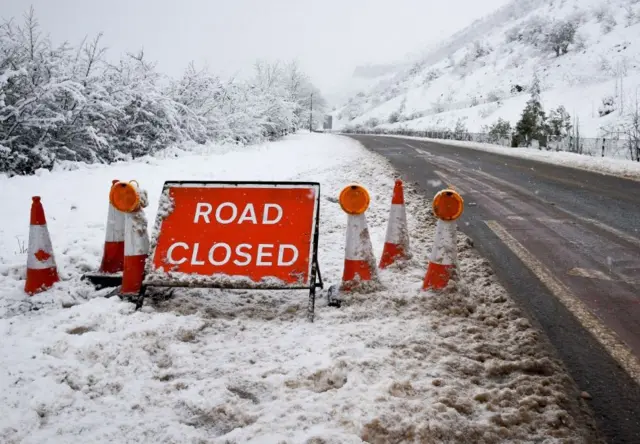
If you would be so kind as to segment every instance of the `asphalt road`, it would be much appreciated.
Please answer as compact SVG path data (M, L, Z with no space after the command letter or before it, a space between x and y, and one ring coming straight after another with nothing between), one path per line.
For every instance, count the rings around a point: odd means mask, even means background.
M589 401L601 430L609 443L640 443L640 182L585 171L432 142L381 136L351 136L370 150L386 157L406 180L417 184L429 198L446 185L453 185L465 199L465 211L459 222L460 229L472 239L476 247L491 263L500 281L532 319L544 332L581 390L587 391L593 398Z

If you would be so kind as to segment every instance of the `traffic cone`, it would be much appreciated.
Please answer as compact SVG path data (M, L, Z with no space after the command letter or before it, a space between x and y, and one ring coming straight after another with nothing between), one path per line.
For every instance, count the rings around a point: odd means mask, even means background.
M396 179L394 187L390 212L390 216L388 222L385 242L379 266L382 269L387 267L397 261L409 258L409 237L404 200L403 185L402 180Z
M429 258L429 262L422 289L426 290L430 289L437 290L445 288L451 279L457 277L457 262L456 221L462 214L465 205L462 198L454 189L446 189L437 193L433 200L433 212L438 219L433 247Z
M99 273L106 274L115 274L123 271L124 263L124 252L125 214L119 211L109 202L108 215L106 227L106 234L102 261L99 269ZM112 186L116 184L119 180L112 180Z
M450 279L455 276L457 268L456 221L448 221L438 220L436 228L434 243L429 259L427 271L424 279L422 288L423 290L432 289L438 290L444 288L448 285Z
M149 253L149 237L147 229L147 221L143 209L147 204L146 193L138 189L138 187L128 182L125 186L130 187L137 195L135 205L138 207L132 211L125 214L124 266L121 291L120 294L124 296L133 296L139 294L143 283L145 271L145 263ZM122 186L123 182L119 182L118 186Z
M26 281L24 290L27 294L32 295L43 291L49 288L55 283L59 281L51 240L48 232L44 210L39 196L33 196L30 217L30 225L28 251Z
M342 284L340 290L346 292L354 290L358 290L363 291L374 286L378 282L378 278L376 270L375 259L365 216L363 213L358 215L348 215L346 241L344 269L342 280Z
M363 292L375 289L378 279L374 254L366 221L365 212L369 205L370 199L368 192L363 186L352 184L344 188L340 194L339 201L342 208L348 215L347 224L344 270L340 291L348 292L355 290Z

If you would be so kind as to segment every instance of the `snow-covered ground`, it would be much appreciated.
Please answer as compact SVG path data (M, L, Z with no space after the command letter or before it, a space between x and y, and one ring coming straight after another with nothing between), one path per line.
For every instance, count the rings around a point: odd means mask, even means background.
M569 152L540 150L533 148L518 148L506 147L492 144L444 139L436 139L398 135L374 135L378 137L390 137L429 141L452 146L480 150L508 156L525 158L537 161L576 168L633 179L640 180L640 163L619 159L587 156Z
M141 311L116 297L106 298L79 280L83 272L97 269L101 255L107 209L107 194L111 179L136 180L149 192L148 217L153 220L163 181L171 179L310 180L322 182L320 265L326 283L338 283L341 277L346 219L337 202L337 192L347 183L358 180L369 188L373 197L367 216L376 256L382 251L394 176L389 164L352 140L333 135L299 134L275 143L236 149L213 147L199 153L167 152L164 158L150 158L114 165L67 168L30 177L0 178L0 200L3 204L0 234L0 443L239 443L536 442L588 442L593 424L570 378L496 280L488 266L461 233L458 240L460 264L464 281L440 294L419 291L435 226L427 202L407 184L406 194L413 259L403 267L393 267L380 274L385 288L375 293L350 295L341 309L328 307L323 296L318 299L315 324L305 320L307 295L304 291L177 290L170 298L160 293L148 299ZM41 194L62 282L46 293L29 298L22 293L30 196Z

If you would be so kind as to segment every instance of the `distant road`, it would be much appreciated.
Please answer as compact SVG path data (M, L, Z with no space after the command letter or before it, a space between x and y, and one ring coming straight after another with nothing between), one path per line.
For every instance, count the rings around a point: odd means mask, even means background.
M518 158L437 143L391 137L350 135L372 151L383 155L397 168L405 180L417 183L429 198L444 185L453 185L465 199L465 212L459 223L460 229L473 239L476 247L491 262L501 282L538 325L543 329L580 388L594 397L589 402L608 441L612 443L640 443L640 303L640 182Z

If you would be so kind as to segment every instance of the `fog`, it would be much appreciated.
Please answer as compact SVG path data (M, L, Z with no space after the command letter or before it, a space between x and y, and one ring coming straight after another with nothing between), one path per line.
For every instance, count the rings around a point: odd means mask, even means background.
M296 59L323 91L330 93L340 87L358 64L387 62L400 59L407 53L419 50L444 38L504 4L508 0L457 0L445 2L406 0L382 1L378 0L322 1L296 0L273 0L268 2L257 0L212 1L198 0L126 0L95 1L81 0L35 0L30 3L22 0L3 0L1 17L21 19L32 3L42 26L54 42L69 41L75 43L81 41L84 36L104 32L104 42L109 48L109 56L116 58L122 53L143 48L150 59L157 61L159 70L171 75L179 75L190 61L205 65L224 76L241 75L248 70L256 59Z

